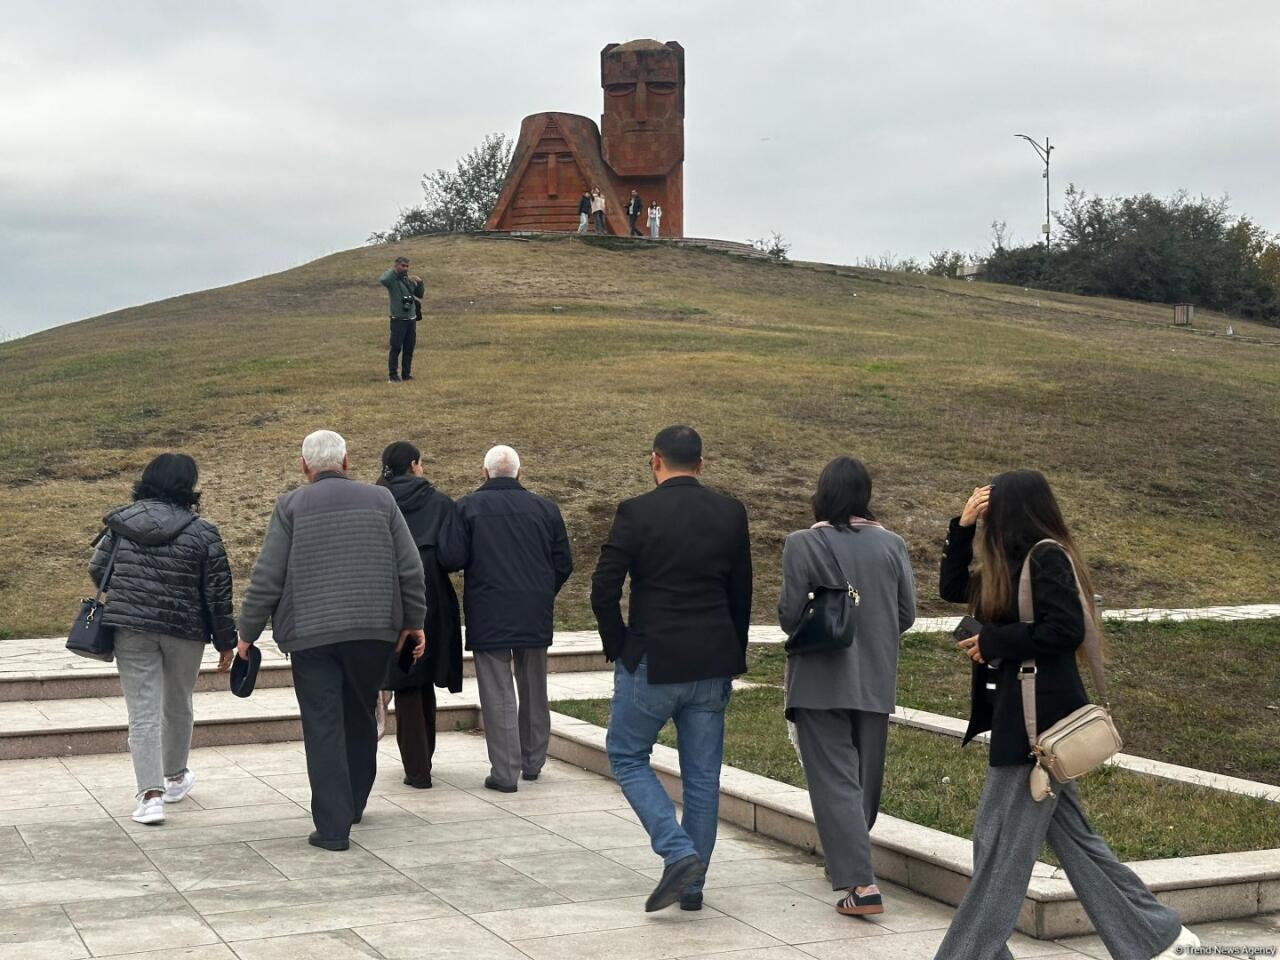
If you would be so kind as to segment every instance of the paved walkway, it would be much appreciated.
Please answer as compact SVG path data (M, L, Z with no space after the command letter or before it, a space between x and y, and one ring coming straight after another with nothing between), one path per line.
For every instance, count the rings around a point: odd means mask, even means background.
M433 791L415 791L401 784L394 741L384 740L375 795L347 853L327 853L307 846L309 790L299 743L201 749L192 754L199 784L162 827L140 827L126 818L132 804L132 773L127 755L8 762L0 779L0 960L71 960L93 956L156 960L356 960L451 957L469 960L716 957L724 960L929 959L952 915L950 908L899 888L886 886L887 913L873 921L838 917L818 859L726 824L722 826L703 912L643 914L642 903L661 868L614 782L552 760L540 780L510 797L481 788L487 765L481 736L445 733L440 739ZM1195 928L1207 945L1280 947L1280 919L1274 915L1245 922L1209 924ZM1107 957L1094 937L1045 944L1017 935L1011 943L1015 957Z

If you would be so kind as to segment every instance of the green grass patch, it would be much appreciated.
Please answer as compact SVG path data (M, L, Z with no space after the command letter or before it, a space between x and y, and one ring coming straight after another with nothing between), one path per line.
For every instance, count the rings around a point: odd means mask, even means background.
M1080 782L1081 801L1096 828L1122 860L1157 859L1280 847L1280 820L1275 803L1187 785L1167 783L1112 767L1093 773ZM969 839L987 766L986 748L976 743L961 749L958 739L895 725L890 729L882 812ZM782 691L774 686L735 691L726 716L725 764L801 787L806 786L802 769L787 736ZM609 700L566 700L552 704L554 710L603 726L608 724ZM660 743L675 747L675 730L669 723L660 736ZM1049 863L1057 862L1047 847L1041 856Z
M484 450L501 441L520 449L530 488L558 500L566 519L578 569L557 598L558 620L589 626L589 572L618 501L650 489L646 444L672 421L694 423L706 441L708 482L742 499L751 519L757 623L774 617L784 536L811 522L807 502L822 466L837 453L855 454L872 466L876 513L910 545L924 612L944 609L932 589L946 523L975 483L1011 466L1035 466L1048 473L1110 606L1177 606L1272 601L1280 574L1280 445L1256 440L1280 434L1280 369L1274 349L1169 330L1167 308L869 271L779 265L693 249L601 237L516 242L437 236L338 253L278 274L117 312L0 344L0 627L24 636L63 630L86 586L84 544L104 510L123 500L145 461L162 450L181 449L200 461L204 512L224 533L238 592L243 589L276 496L295 481L299 440L322 425L347 436L355 478L373 481L384 445L407 438L424 450L430 479L454 497L474 488ZM376 279L400 252L410 257L430 285L414 368L418 383L391 390L386 382L386 293Z
M1106 629L1109 654L1108 674L1113 712L1125 741L1125 753L1242 778L1280 785L1280 671L1260 666L1280 662L1280 619L1225 622L1201 621L1150 623L1108 622ZM969 670L949 634L908 634L901 640L897 702L903 706L966 719L969 711ZM761 684L782 685L786 656L780 646L760 645L749 650L747 680Z

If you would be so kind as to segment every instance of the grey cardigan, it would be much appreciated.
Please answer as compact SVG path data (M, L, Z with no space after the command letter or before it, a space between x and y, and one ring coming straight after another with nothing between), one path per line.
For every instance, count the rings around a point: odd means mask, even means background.
M783 582L778 609L781 628L789 634L797 625L813 585L841 586L845 579L819 538L825 537L860 596L857 640L849 649L793 656L788 659L785 682L787 716L795 709L851 709L888 714L894 710L899 638L915 621L915 585L906 546L901 537L879 526L862 525L851 528L833 527L796 531L787 536L783 552Z
M423 629L427 605L420 552L389 489L351 481L339 472L324 472L310 484L282 495L277 502L240 608L241 639L253 644L271 619L278 648L288 653L351 640L396 641L402 629Z

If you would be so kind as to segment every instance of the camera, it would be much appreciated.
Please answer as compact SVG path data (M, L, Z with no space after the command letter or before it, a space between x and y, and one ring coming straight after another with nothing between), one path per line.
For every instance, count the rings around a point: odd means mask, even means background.
M404 295L402 298L402 308L408 311L413 311L415 298L410 295Z

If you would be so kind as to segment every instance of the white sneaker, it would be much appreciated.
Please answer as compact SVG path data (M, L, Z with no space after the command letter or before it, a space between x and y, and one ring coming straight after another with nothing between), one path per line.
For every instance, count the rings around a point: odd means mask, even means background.
M163 797L158 796L147 799L140 799L137 807L131 816L135 822L148 825L162 824L165 819L164 801Z
M176 803L182 801L188 794L194 785L195 777L193 771L187 770L182 776L176 779L167 779L163 799L164 803Z
M1175 960L1175 958L1186 958L1189 954L1187 949L1201 946L1201 942L1197 935L1184 926L1183 926L1175 940L1168 948L1156 956L1153 960Z

